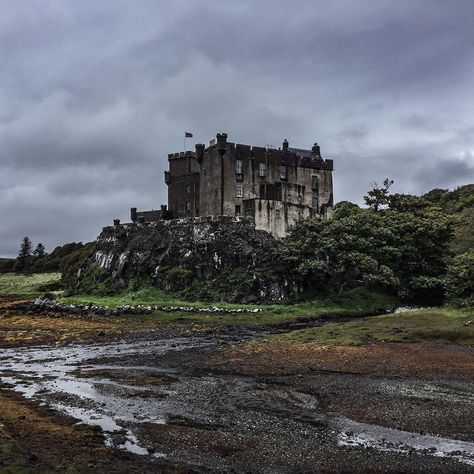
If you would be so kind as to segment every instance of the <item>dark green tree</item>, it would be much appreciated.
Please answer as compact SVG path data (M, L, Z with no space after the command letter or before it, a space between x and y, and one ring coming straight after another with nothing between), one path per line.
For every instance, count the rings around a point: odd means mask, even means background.
M361 208L356 204L349 201L339 201L334 207L333 216L336 220L344 217L348 217L349 215L357 213L361 211Z
M15 270L22 271L26 270L31 264L32 256L32 243L28 236L26 236L21 240L18 256L16 260L15 266Z
M459 306L470 307L474 307L474 249L471 249L455 257L452 263L449 267L446 279L446 287L448 299L451 302Z
M46 256L45 248L43 244L42 243L38 243L34 251L33 252L33 257L36 259L42 258Z
M439 300L443 290L443 278L446 271L445 258L453 230L453 218L435 209L429 209L421 215L410 212L400 212L388 210L378 212L371 209L366 209L342 217L329 220L301 220L291 230L287 238L280 243L280 251L285 270L301 287L326 290L334 290L338 293L357 286L369 286L390 289L407 299L412 299L418 296Z
M372 189L367 192L367 195L364 196L364 200L367 206L373 210L377 211L383 206L387 206L389 203L389 188L393 185L394 181L387 178L384 181L382 186L379 186L375 181L372 185Z
M402 194L396 193L388 196L388 208L391 210L401 212L408 212L419 213L424 212L430 203L422 197L406 194Z

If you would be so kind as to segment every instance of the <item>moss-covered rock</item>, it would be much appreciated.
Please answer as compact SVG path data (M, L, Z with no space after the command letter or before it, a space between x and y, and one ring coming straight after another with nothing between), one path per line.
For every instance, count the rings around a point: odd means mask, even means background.
M109 293L115 289L138 287L150 283L156 287L179 293L186 297L207 300L223 299L230 301L258 301L282 299L287 291L285 285L271 276L276 259L274 238L267 232L256 230L251 219L226 217L197 218L121 225L106 227L98 238L92 255L83 266L77 279L70 286L77 292L96 293L101 290Z

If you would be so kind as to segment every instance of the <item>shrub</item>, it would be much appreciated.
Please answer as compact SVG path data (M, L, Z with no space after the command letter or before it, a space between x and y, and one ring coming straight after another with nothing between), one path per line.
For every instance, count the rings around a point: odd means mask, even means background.
M446 288L448 299L450 302L458 306L469 307L474 307L474 249L470 249L470 250L455 257L451 265L449 266L446 278Z

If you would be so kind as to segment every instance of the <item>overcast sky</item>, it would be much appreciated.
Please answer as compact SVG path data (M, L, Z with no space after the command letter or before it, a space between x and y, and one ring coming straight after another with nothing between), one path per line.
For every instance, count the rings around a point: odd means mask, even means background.
M396 192L422 193L434 187L451 188L474 181L474 0L250 0L0 0L0 256L15 256L20 238L28 234L35 244L43 241L48 251L65 242L93 240L113 218L127 219L131 205L142 209L159 208L168 195L163 179L168 153L182 151L184 130L195 133L191 142L207 142L219 131L227 132L231 142L278 147L286 137L292 146L308 148L318 140L324 157L335 159L335 201L347 199L358 202L373 180L394 179Z

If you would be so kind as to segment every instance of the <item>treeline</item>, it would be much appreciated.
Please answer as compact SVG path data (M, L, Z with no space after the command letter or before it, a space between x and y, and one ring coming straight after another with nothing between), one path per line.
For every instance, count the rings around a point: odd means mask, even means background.
M71 278L71 274L79 268L79 263L89 256L93 247L93 243L68 243L64 245L56 247L51 253L47 253L43 243L38 243L35 247L30 239L27 235L22 240L19 247L18 256L13 259L0 259L0 273L12 272L21 273L30 273L59 272L63 274L63 279Z
M367 208L362 208L350 202L339 202L334 209L334 218L330 220L311 219L299 221L291 230L288 237L280 243L280 253L284 273L299 286L301 291L335 292L339 294L346 290L358 287L364 287L380 289L397 295L401 300L421 304L440 304L446 301L466 306L474 305L474 262L472 209L474 205L474 185L469 185L452 192L445 190L434 190L422 196L391 194L389 190L394 181L385 180L382 186L375 185L364 198Z

